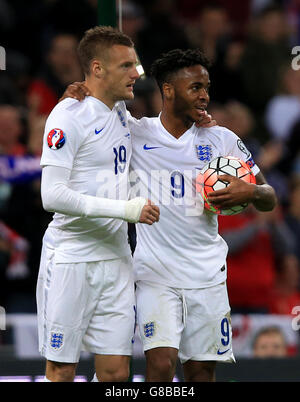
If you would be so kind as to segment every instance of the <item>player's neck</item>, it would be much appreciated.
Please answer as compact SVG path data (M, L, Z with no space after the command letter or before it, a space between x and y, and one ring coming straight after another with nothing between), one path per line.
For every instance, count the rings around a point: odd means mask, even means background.
M96 97L94 98L98 99L106 105L111 109L115 106L115 101L110 97L105 88L101 87L99 87L99 83L92 82L94 81L92 80L86 79L86 85L89 90L91 96Z
M165 129L173 136L178 139L192 126L192 122L185 122L180 118L175 116L170 112L166 110L163 107L163 109L160 116L161 122Z

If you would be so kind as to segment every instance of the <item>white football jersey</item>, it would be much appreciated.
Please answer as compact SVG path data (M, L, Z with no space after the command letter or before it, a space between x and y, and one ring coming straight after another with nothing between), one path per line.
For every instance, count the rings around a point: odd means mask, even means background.
M128 126L125 103L121 102L116 103L112 110L99 100L90 96L81 102L68 98L59 103L51 112L46 122L41 166L51 165L71 169L69 187L78 193L99 197L124 200L128 199L128 173L132 150ZM45 234L45 240L55 248L55 258L57 262L83 262L103 260L121 257L130 254L130 250L127 239L127 223L120 219L75 217L56 213Z
M137 120L129 116L129 125L132 136L133 155L131 161L130 181L132 186L132 197L139 195L147 197L156 203L160 208L160 220L152 226L137 224L137 245L134 256L135 279L155 282L178 288L201 288L215 285L226 279L226 259L228 248L226 243L218 233L218 224L217 215L203 211L203 201L195 189L195 180L201 169L211 160L219 156L231 155L247 161L255 175L259 172L259 168L254 163L251 155L242 142L234 133L224 127L200 128L193 126L178 139L172 136L164 127L159 118L144 118Z

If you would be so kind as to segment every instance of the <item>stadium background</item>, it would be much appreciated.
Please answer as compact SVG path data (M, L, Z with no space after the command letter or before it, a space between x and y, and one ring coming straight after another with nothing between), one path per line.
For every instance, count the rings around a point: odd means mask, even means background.
M244 214L233 217L220 218L220 230L230 246L228 265L228 284L233 316L234 350L237 361L236 365L219 365L217 371L217 379L227 381L300 380L299 333L297 316L300 303L300 163L299 142L300 120L300 72L292 49L300 45L300 0L222 0L216 1L194 0L122 0L122 30L133 38L139 56L147 77L137 82L135 89L135 100L128 103L128 108L135 117L158 115L161 103L159 92L148 74L151 62L163 52L175 48L200 47L211 61L211 102L209 111L219 124L230 128L242 138L270 183L275 187L279 200L279 207L273 213L261 214L250 209ZM0 45L6 50L6 70L0 71L0 305L5 308L6 330L0 330L0 381L16 375L13 380L38 380L43 373L44 362L39 357L36 350L35 291L42 237L51 215L42 209L40 197L40 173L39 161L45 120L69 83L83 79L76 55L76 44L86 29L109 20L109 0L100 0L0 0ZM287 344L286 355L275 359L254 357L252 342L259 329L274 325L283 331ZM136 381L143 379L144 360L137 340L133 365L133 373ZM90 356L85 355L77 373L89 378L93 371ZM129 228L132 250L135 244L134 226Z

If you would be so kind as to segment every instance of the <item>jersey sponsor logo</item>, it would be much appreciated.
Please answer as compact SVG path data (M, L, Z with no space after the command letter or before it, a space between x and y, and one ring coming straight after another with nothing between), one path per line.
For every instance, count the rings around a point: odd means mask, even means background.
M147 144L144 144L143 150L144 149L145 150L149 150L153 149L162 148L162 147L155 146L153 147L148 147Z
M155 331L155 324L153 321L145 324L144 325L144 333L145 337L152 337L154 335Z
M210 145L196 145L196 148L197 158L202 161L206 161L207 162L211 160L212 156L212 146Z
M101 128L103 129L97 130L97 128L95 128L95 134L97 135L101 132L102 132L105 127Z
M61 129L55 128L50 131L47 137L47 142L50 149L56 150L61 148L65 143L65 135L63 131Z
M251 156L251 154L241 139L238 139L237 141L237 145L240 150L246 155L247 155L247 158L250 158Z
M61 349L61 348L63 345L64 338L64 334L60 332L51 332L50 343L51 348L55 349L56 350Z

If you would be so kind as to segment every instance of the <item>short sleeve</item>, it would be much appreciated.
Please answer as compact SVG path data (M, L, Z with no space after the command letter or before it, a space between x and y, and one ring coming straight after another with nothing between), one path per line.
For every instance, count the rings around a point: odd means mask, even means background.
M137 126L139 122L139 120L133 117L129 111L127 110L126 109L127 119L128 123L131 134L134 134L135 136L135 129Z
M134 117L127 111L127 115L128 123L130 131L134 138L135 137L140 137L145 135L145 130L149 129L149 122L154 118L143 117L139 119L138 119Z
M249 167L252 171L254 175L257 175L260 171L259 167L258 167L253 159L251 152L247 148L243 141L234 133L228 129L224 129L224 139L225 141L226 155L236 157L244 161Z
M46 122L43 141L43 150L40 164L43 166L50 165L72 169L74 158L83 140L84 134L83 129L78 124L69 111L64 110L59 113L54 109L49 116Z

